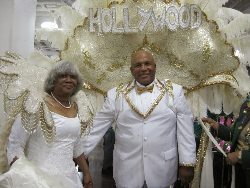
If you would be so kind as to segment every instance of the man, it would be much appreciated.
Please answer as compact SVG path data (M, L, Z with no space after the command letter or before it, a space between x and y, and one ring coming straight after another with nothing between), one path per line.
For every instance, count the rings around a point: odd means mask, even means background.
M232 144L227 146L230 147L231 145L230 151L227 155L226 161L229 165L233 165L234 170L233 176L231 184L236 188L250 188L250 178L249 180L250 174L250 96L248 96L241 106L239 115L231 128L220 124L214 120L210 118L202 118L202 121L210 124L211 128L217 131L217 137L218 137L226 141L225 143L228 143L228 141ZM223 148L224 150L225 144Z
M85 154L87 155L102 137L111 125L113 121L116 121L115 136L115 144L113 156L114 157L113 166L113 174L117 188L139 188L143 187L154 188L164 188L168 187L176 181L178 168L181 181L185 184L189 183L193 177L193 168L195 161L195 140L193 128L192 114L186 103L181 87L168 81L161 82L155 78L156 66L153 56L148 50L140 50L131 55L131 65L130 70L135 80L128 84L111 89L108 94L102 110L98 113L94 119L94 127L89 136L85 141Z

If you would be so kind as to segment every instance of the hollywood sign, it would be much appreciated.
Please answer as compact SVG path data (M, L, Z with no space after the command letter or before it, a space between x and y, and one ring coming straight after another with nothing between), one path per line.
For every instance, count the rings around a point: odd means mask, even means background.
M152 7L147 10L137 7L137 15L140 21L135 25L131 26L129 12L129 8L123 8L121 13L122 18L122 23L117 24L117 18L118 12L116 8L98 8L96 11L92 8L89 9L89 31L91 32L106 33L110 32L115 33L134 33L144 31L146 30L149 23L151 22L153 26L153 31L162 31L166 28L172 31L179 29L177 28L184 29L196 29L201 25L202 21L202 13L200 9L197 5L184 5L180 6L174 5L166 5L162 10L159 17Z

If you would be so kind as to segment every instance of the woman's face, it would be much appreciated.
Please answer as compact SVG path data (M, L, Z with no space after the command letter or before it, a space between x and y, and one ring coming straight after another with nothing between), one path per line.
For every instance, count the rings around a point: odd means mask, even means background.
M53 93L57 95L63 95L72 96L72 95L76 88L77 84L77 79L75 75L73 75L65 73L66 74L59 75L56 81L55 82L53 90Z

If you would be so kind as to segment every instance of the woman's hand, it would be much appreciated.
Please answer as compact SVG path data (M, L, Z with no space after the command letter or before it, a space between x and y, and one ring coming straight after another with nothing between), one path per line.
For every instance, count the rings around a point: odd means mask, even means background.
M202 120L204 123L209 123L212 128L216 130L218 130L219 126L219 123L210 118L207 118L203 117Z
M84 184L84 188L93 188L93 185L91 176L89 172L84 174L83 173Z
M74 161L78 164L80 169L82 170L83 174L84 188L93 188L92 178L91 177L88 165L86 161L86 159L84 155L85 154L82 154L76 158L74 158Z

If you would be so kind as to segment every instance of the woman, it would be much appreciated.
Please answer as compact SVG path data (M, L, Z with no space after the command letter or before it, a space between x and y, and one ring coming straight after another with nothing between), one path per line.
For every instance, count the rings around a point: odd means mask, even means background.
M70 62L60 62L53 67L46 78L44 88L46 94L42 103L40 112L37 116L31 117L23 115L19 115L12 127L7 148L7 153L9 164L13 166L9 171L0 178L0 187L27 187L49 188L53 187L78 188L83 188L82 184L75 167L75 161L84 174L84 188L92 188L92 182L88 167L83 152L81 142L81 136L85 131L87 126L85 115L89 116L90 112L79 105L79 100L73 97L80 89L82 85L82 79L77 69ZM33 128L33 122L38 122Z
M250 96L248 96L246 101L242 104L239 115L231 129L225 126L219 125L219 123L209 118L202 118L202 121L210 124L211 127L217 131L217 136L222 139L228 141L232 142L231 146L231 150L226 159L227 163L231 165L234 165L235 169L235 188L250 188L250 132Z

